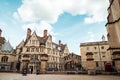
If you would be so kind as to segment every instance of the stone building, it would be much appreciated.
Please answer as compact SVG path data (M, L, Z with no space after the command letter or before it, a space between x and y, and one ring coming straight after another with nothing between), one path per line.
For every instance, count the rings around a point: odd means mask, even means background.
M31 28L30 30L28 27L27 32L26 40L21 42L16 48L16 51L19 56L18 62L19 60L20 71L21 71L23 67L32 68L34 73L35 73L37 69L40 70L42 69L40 68L44 66L45 69L50 70L59 70L61 65L60 64L60 59L69 54L69 52L68 48L66 44L62 44L60 40L58 44L53 42L52 37L51 35L48 35L47 30L44 30L43 36L41 37L37 35L35 31L31 34ZM42 59L45 57L42 57L42 54L46 54L48 56L46 60L47 61L46 64L41 64L42 62L41 58ZM19 71L19 68L18 69Z
M75 53L71 53L63 58L64 66L63 65L64 70L72 71L76 71L78 68L80 70L82 66L81 65L81 56L75 54Z
M108 21L106 25L107 31L108 34L107 34L109 45L110 46L108 50L109 50L112 55L113 64L116 69L116 70L120 72L120 0L109 0L110 4L108 8L108 15L107 19Z
M9 42L9 41L6 42L5 38L1 36L2 34L2 30L0 29L0 71L15 71L16 70L17 58L15 54L15 51Z
M94 66L92 63L91 67L93 68L93 66L95 70L99 71L103 70L101 71L111 71L112 69L111 59L111 55L109 51L106 50L109 48L108 41L105 41L105 37L103 35L102 37L102 41L95 42L91 42L81 43L80 46L81 55L82 67L86 70L88 70L88 66L90 65L87 65L87 61L92 61L88 59L89 57L93 60L94 64ZM90 57L89 55L90 53Z

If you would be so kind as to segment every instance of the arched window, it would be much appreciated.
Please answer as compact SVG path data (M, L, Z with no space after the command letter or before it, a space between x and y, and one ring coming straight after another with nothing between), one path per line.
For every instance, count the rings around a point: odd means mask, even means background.
M1 60L1 62L5 62L4 63L8 62L8 57L7 56L3 56Z

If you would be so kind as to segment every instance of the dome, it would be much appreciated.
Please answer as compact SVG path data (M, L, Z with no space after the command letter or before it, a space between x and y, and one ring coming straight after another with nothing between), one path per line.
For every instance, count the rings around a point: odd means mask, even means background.
M5 43L2 45L1 51L12 51L13 49L13 48L9 42L9 41Z

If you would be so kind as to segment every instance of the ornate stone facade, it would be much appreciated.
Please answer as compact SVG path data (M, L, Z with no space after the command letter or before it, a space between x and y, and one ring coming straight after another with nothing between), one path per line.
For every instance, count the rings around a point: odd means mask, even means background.
M21 72L22 68L27 67L29 69L33 68L33 73L36 73L36 70L42 70L42 68L45 68L45 70L59 70L60 68L60 58L64 58L63 57L68 55L69 53L69 52L68 48L66 44L62 44L60 40L58 44L53 42L52 40L52 36L51 35L47 35L47 30L44 30L43 37L38 36L35 31L31 34L31 30L29 28L27 31L27 36L25 41L23 41L17 46L16 51L17 53L15 54L19 55L19 59L18 60L20 63L20 70ZM42 55L45 54L49 57L47 57L46 56L46 60L43 60L43 58L45 59ZM44 62L42 61L46 61L46 63Z
M107 30L108 34L107 33L108 41L110 46L108 50L109 50L112 55L112 58L115 69L120 72L120 0L109 0L110 4L108 8L108 15L107 19L108 21L106 25Z
M77 55L73 53L70 53L70 54L64 57L63 60L63 66L64 64L63 68L64 70L71 71L81 70L82 66L81 65L81 56Z
M2 34L2 30L0 29L0 71L15 71L16 70L17 58L17 54L16 56L15 51L9 42L10 41L6 42L5 38L1 36Z
M111 67L112 69L111 59L111 55L109 51L106 50L109 48L108 41L105 41L104 37L102 37L102 40L104 41L93 42L81 43L80 45L81 57L82 65L85 70L87 70L91 67L89 66L88 66L87 62L90 61L86 58L88 58L87 55L88 53L92 53L93 55L93 60L92 63L93 61L95 65L90 66L93 68L93 66L95 70L102 71L100 70L105 71L110 71Z

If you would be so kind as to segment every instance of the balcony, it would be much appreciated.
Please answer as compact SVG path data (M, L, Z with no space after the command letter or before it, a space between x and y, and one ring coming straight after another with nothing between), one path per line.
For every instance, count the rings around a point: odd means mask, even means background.
M113 55L113 60L120 60L120 55Z
M90 60L88 61L93 60L95 59L92 57L87 57L87 61Z
M89 61L94 60L93 55L93 53L92 52L88 52L86 53L87 59L85 60Z
M41 60L46 61L48 60L48 55L46 54L41 54Z
M112 56L113 60L120 60L120 52L118 51L114 52L113 53L112 55L114 56Z

